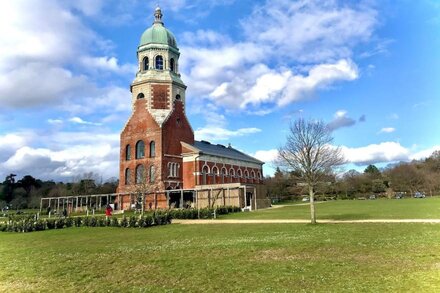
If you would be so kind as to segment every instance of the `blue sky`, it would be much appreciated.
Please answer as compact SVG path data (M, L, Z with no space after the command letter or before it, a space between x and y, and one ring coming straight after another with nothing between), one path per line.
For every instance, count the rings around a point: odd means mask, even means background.
M74 1L19 0L0 2L0 164L0 179L12 172L21 176L29 174L39 178L69 181L86 172L95 172L105 179L118 176L119 134L130 113L130 85L136 70L136 51L142 32L151 25L156 2L161 6L166 27L174 33L181 52L180 70L187 87L187 113L197 138L233 146L266 162L265 173L271 175L277 148L283 144L291 120L300 117L325 120L333 130L336 145L340 145L348 162L345 168L363 170L370 162L382 167L390 163L424 158L440 147L440 123L437 112L440 108L440 1L319 1L181 0L144 1L88 0Z

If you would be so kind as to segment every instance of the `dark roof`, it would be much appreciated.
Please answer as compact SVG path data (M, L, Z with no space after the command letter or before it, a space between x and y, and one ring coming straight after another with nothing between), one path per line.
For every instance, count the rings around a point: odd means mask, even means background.
M194 147L198 149L203 153L206 154L220 157L224 157L232 159L244 161L260 164L264 164L265 163L235 149L230 146L227 147L223 145L219 144L212 144L206 141L194 141Z

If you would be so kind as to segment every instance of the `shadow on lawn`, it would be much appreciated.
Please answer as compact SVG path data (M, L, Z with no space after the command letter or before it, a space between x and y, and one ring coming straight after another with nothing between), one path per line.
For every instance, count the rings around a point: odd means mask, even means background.
M318 221L320 217L322 219L339 220L354 220L369 219L371 218L369 214L350 213L346 213L348 214L338 214L322 216L318 216Z

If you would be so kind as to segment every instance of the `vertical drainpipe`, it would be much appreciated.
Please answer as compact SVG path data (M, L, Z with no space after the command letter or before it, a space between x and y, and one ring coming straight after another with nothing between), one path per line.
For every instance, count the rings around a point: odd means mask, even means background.
M197 160L200 156L200 154L196 156L194 160L194 165L195 181L195 185L198 185L199 182L196 168L197 164Z

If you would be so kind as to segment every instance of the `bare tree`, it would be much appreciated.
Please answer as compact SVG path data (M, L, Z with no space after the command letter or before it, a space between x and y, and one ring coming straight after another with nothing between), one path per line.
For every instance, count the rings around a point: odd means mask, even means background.
M156 196L157 196L156 192L161 189L160 178L157 177L161 174L160 165L158 161L152 161L149 165L144 166L139 170L135 174L135 183L132 188L131 192L135 193L137 197L137 202L141 202L141 214L144 214L145 209L146 195L154 193L155 198L155 202L157 201ZM148 169L144 168L147 166Z
M314 190L320 180L326 175L332 172L334 168L344 163L344 160L340 148L332 145L333 138L330 131L322 121L308 120L301 118L291 123L289 132L287 136L287 140L285 145L279 148L279 161L283 166L296 172L299 176L306 184L308 188L310 200L311 221L312 225L316 223L316 217L314 201Z

